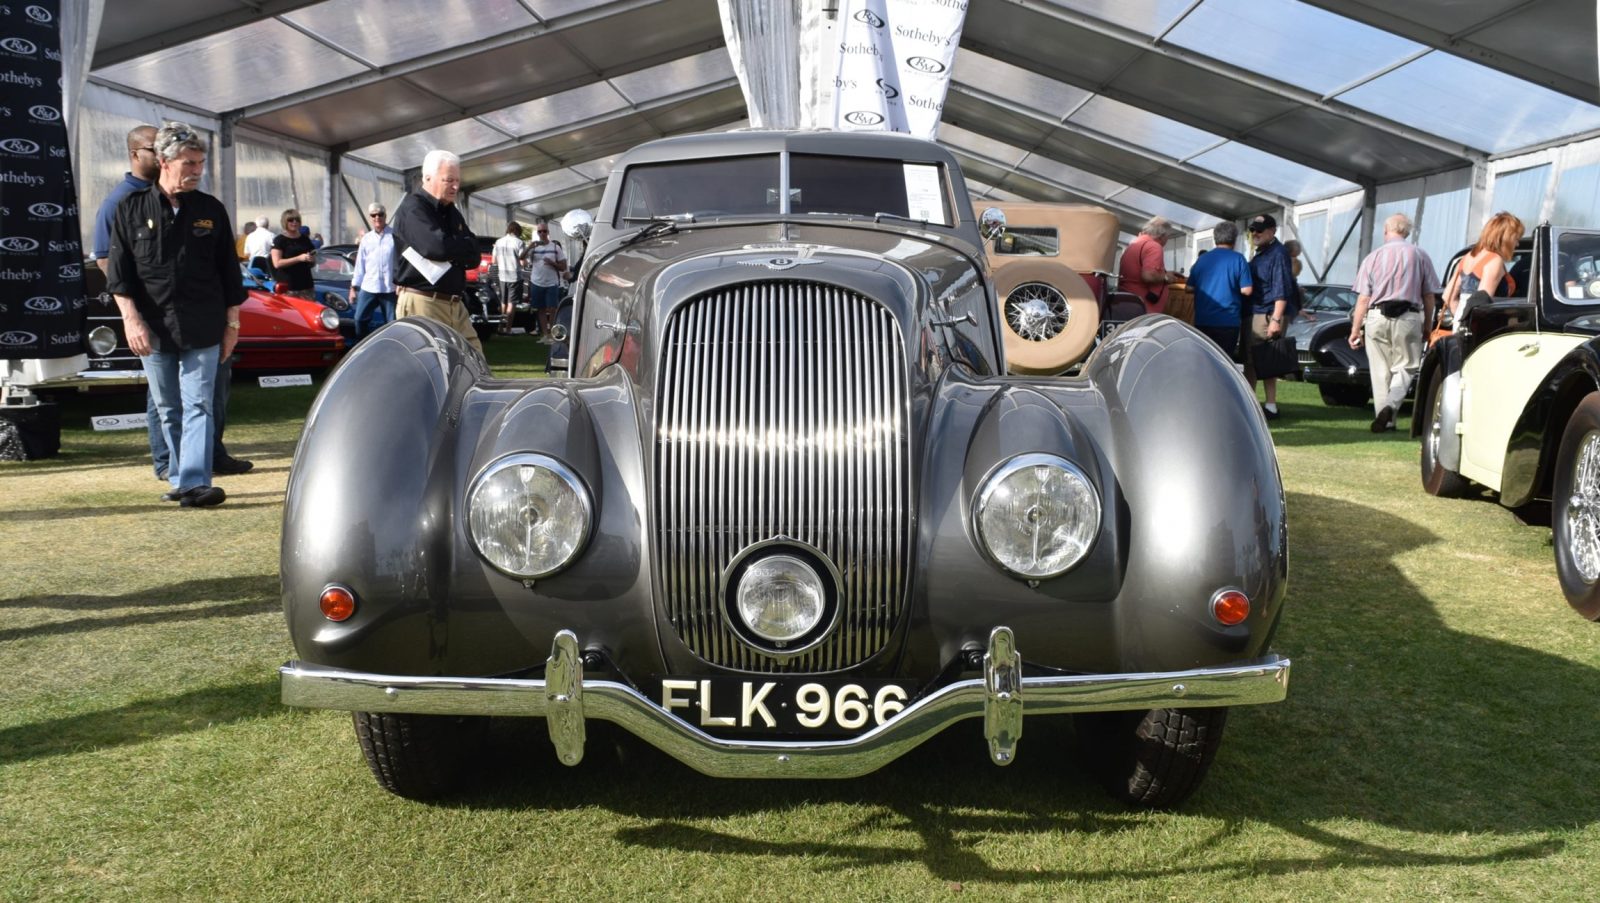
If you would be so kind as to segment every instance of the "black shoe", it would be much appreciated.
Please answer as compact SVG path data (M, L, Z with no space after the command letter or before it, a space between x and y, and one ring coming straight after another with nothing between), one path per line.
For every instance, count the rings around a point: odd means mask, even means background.
M180 507L207 507L219 505L225 500L226 494L222 488L214 486L193 487L183 492L179 500Z
M1280 412L1267 408L1263 405L1262 409L1265 419L1269 421L1274 421L1280 418Z
M185 493L183 490L176 489L172 489L160 496L162 501L172 502L179 501L184 497Z
M213 462L212 471L213 475L240 475L250 472L253 468L253 462L248 460L234 458L230 456L225 456Z
M1380 433L1385 431L1394 429L1394 411L1392 407L1385 406L1379 410L1377 415L1371 424L1371 431L1375 433Z

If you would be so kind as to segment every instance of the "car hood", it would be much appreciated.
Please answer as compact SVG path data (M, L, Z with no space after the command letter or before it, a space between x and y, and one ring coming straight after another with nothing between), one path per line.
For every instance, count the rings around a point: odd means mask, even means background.
M240 311L241 335L256 336L289 334L337 335L322 326L320 317L324 306L317 303L271 293L257 289L250 289Z
M1330 326L1343 325L1347 331L1350 320L1348 313L1316 312L1316 320L1308 320L1301 316L1292 321L1286 331L1286 335L1294 340L1297 350L1310 350L1312 343L1319 334Z

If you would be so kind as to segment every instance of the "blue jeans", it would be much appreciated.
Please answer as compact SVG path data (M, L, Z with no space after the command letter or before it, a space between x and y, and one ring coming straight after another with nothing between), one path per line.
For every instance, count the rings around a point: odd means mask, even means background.
M211 485L213 413L212 408L217 379L220 344L203 348L156 351L142 360L152 398L156 406L165 443L169 450L176 450L176 457L169 465L169 482L174 489L185 490Z
M358 338L369 334L387 323L396 320L397 293L374 293L358 289L355 314L355 331Z
M230 457L223 442L232 371L232 355L228 359L220 361L217 370L212 406L212 462ZM154 392L147 390L147 432L155 474L160 479L166 479L169 472L170 454L162 429Z

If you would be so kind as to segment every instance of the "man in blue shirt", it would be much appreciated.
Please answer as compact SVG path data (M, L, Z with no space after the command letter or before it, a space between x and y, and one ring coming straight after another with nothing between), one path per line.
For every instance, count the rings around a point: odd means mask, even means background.
M1196 259L1187 281L1194 294L1195 326L1215 342L1232 358L1239 359L1239 341L1246 298L1252 294L1253 288L1250 263L1234 249L1239 228L1232 222L1221 222L1213 230L1215 247Z
M120 183L113 188L98 210L95 222L92 255L103 273L107 270L114 214L122 199L153 184L160 173L160 163L153 146L157 131L154 126L140 125L126 134L130 169ZM253 469L253 461L231 458L222 442L231 373L231 359L220 361L213 396L213 438L212 471L218 474L243 474ZM147 435L157 480L168 480L170 454L162 432L153 393L147 393Z
M1278 339L1284 335L1289 320L1294 314L1293 307L1299 292L1292 273L1292 262L1284 245L1276 239L1276 219L1268 213L1251 218L1248 228L1254 239L1255 252L1250 262L1253 282L1255 286L1251 341L1251 347ZM1269 421L1279 417L1276 401L1277 376L1264 377L1265 389L1264 414ZM1257 378L1253 364L1247 364L1247 377L1254 388Z

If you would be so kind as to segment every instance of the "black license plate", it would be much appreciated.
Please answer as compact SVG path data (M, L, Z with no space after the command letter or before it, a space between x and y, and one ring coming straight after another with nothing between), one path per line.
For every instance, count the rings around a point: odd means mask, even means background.
M653 701L685 722L713 733L738 732L777 734L851 735L865 732L894 718L915 695L909 683L884 680L855 680L798 676L773 676L769 678L691 677L667 676L656 678L646 690L654 692Z
M1097 339L1104 339L1112 332L1129 321L1102 321L1099 325L1097 335Z

